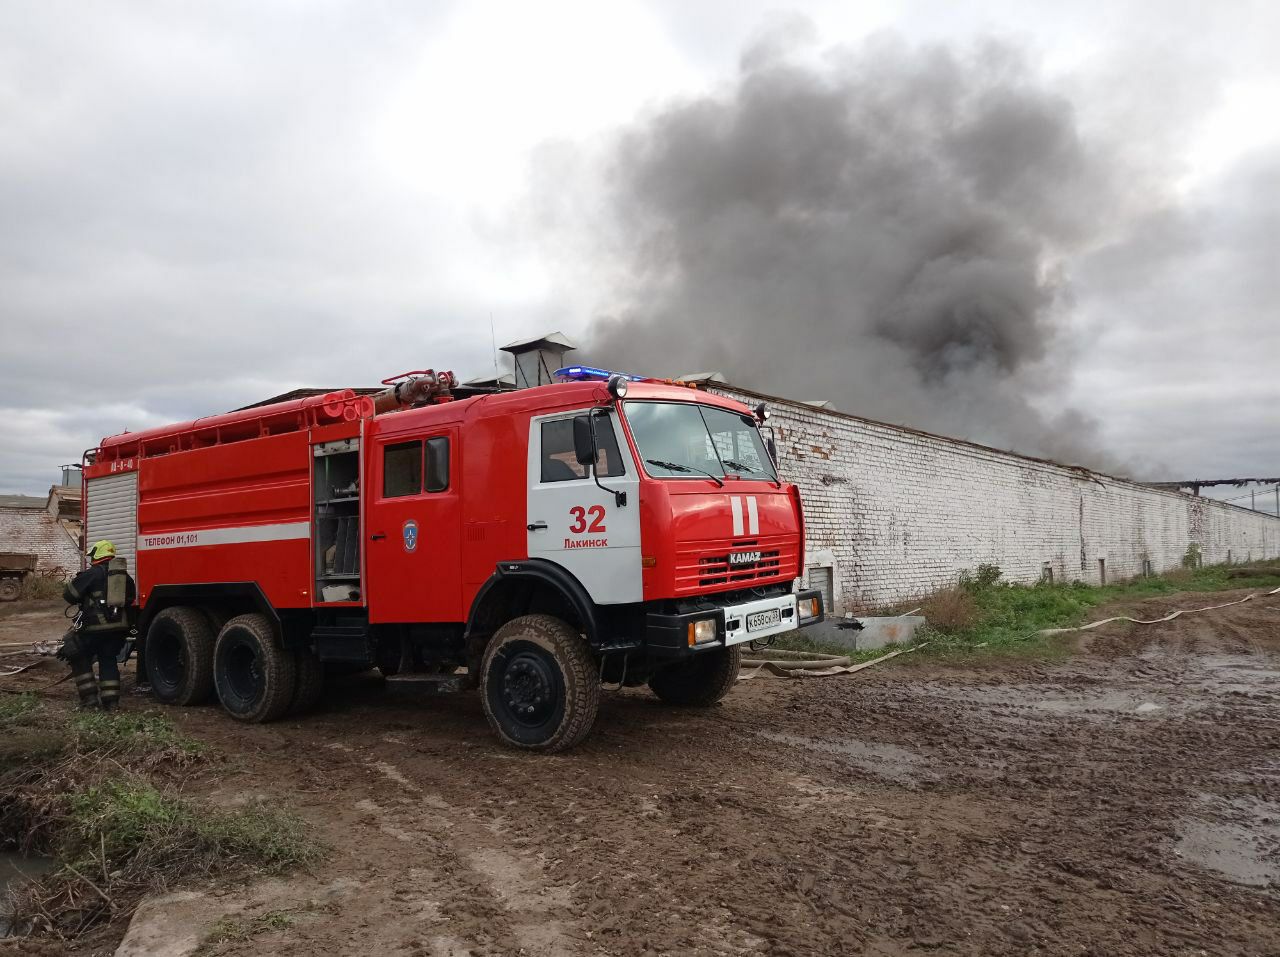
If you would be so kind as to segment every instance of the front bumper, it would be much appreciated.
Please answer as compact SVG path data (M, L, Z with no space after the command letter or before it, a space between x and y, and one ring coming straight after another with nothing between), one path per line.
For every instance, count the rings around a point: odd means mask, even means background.
M650 653L666 657L681 657L781 634L824 621L825 614L821 594L815 590L796 593L680 614L649 613L646 617L645 636ZM716 624L715 639L691 645L689 641L690 625L713 618ZM818 615L800 620L797 604L811 599L816 601Z

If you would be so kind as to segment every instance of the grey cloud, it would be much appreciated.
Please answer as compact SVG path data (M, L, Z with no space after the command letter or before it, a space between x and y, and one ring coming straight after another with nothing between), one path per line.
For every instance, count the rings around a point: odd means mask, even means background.
M451 257L471 256L443 239L468 232L454 211L388 180L374 147L379 109L416 65L423 38L448 8L400 4L335 6L299 13L257 3L181 9L158 3L107 7L54 3L6 6L0 21L0 408L0 491L37 491L50 482L53 465L74 459L103 435L224 411L300 385L357 385L424 364L485 368L489 360L487 319L473 292L450 278ZM483 325L483 335L465 335L467 320Z

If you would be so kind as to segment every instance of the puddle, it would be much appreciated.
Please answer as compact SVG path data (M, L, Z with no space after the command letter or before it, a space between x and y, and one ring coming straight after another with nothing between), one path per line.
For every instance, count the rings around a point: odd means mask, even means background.
M1266 666L1270 663L1274 663L1275 659L1264 656L1224 655L1204 655L1199 657L1199 661L1209 673L1206 677L1206 685L1216 692L1234 692L1254 696L1280 698L1280 669Z
M8 936L10 930L8 904L8 892L26 880L46 874L53 870L56 864L52 859L37 856L27 857L12 852L0 852L0 937Z
M815 752L841 755L854 765L867 772L901 784L917 784L921 782L938 780L938 776L929 770L927 759L919 753L897 745L848 739L837 740L807 737L779 732L759 732L760 736L774 742Z
M1214 872L1237 884L1258 887L1280 884L1280 804L1250 799L1222 801L1207 795L1202 804L1213 817L1185 817L1178 825L1179 837L1174 851L1182 858Z
M1041 685L1022 685L1013 684L982 688L934 688L922 689L923 694L996 709L992 716L1001 717L997 710L1002 707L1024 713L1043 713L1097 720L1105 719L1118 715L1132 715L1138 717L1162 717L1172 710L1171 702L1158 694L1110 689L1070 692ZM1176 710L1184 713L1203 705L1179 699Z

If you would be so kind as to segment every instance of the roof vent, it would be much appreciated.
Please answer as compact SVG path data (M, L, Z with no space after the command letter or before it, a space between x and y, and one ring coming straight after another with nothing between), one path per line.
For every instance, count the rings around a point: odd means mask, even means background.
M509 353L513 356L514 365L513 374L515 387L519 389L555 383L554 371L567 365L565 357L568 352L576 350L577 346L561 333L555 332L525 341L514 342L502 347L502 351Z

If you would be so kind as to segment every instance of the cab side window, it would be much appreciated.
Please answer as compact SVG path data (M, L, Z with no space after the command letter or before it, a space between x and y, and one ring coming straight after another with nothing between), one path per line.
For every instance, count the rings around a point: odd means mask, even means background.
M573 418L543 421L541 425L541 482L555 482L581 479L586 477L586 469L576 461L573 436ZM622 475L625 471L610 417L600 416L595 423L598 449L597 472L602 477Z
M422 488L423 443L418 441L389 445L384 448L383 477L383 498L400 497L419 494Z
M430 492L440 492L448 489L450 480L450 442L448 437L429 438L426 443L426 472L425 491Z

